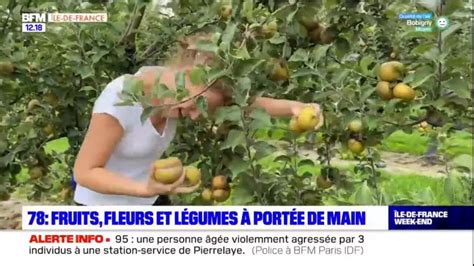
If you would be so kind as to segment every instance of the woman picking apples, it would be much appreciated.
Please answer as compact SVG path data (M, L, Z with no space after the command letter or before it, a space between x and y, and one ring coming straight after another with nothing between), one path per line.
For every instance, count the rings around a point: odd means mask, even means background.
M180 103L166 99L152 99L153 104L171 104L172 108L153 115L143 123L139 120L144 108L140 105L124 106L115 105L120 102L119 95L123 88L125 75L110 82L95 102L89 127L74 166L74 176L77 183L74 199L79 205L164 205L169 204L166 195L194 192L200 184L185 184L185 171L181 171L180 164L174 159L161 165L160 172L173 171L181 176L173 183L159 182L154 178L157 171L155 162L165 151L174 137L177 119L184 118L196 119L201 115L195 102L191 100ZM158 67L144 68L133 76L143 81L145 94L150 95L152 87L156 79L171 89L175 89L175 73L184 73L190 98L199 94L206 97L208 108L211 114L218 108L227 104L228 98L225 89L218 85L205 90L205 86L194 86L190 81L189 72L195 65L210 64L212 56L196 51L195 44L198 40L210 38L208 34L199 34L181 41L174 62ZM321 111L318 104L306 104L295 101L258 97L249 108L263 108L273 117L298 117L301 111L311 109L312 117L300 119L309 121L309 125L316 129L323 123Z

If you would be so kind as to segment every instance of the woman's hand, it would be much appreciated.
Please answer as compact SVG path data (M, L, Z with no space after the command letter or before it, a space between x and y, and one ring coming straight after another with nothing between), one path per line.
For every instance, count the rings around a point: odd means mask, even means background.
M324 117L322 111L319 104L313 103L309 104L299 103L300 104L295 104L295 105L291 107L291 111L294 117L297 117L300 113L302 109L308 106L312 106L314 108L316 116L318 117L318 123L314 128L314 130L318 130L324 123Z
M193 186L185 186L183 185L185 178L185 173L184 169L182 174L178 180L171 184L165 184L156 182L153 176L155 171L153 164L149 172L151 173L147 181L144 185L143 192L144 196L149 197L161 195L187 194L195 191L200 186L200 182Z

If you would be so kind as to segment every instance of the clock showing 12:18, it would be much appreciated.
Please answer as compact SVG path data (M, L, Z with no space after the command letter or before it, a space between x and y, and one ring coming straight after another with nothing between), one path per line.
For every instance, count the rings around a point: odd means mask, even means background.
M22 23L22 32L45 32L46 30L46 24L44 23Z

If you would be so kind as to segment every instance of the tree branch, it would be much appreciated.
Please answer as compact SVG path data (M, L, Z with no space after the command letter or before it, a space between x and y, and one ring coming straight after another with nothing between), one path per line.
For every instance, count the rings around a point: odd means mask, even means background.
M384 120L383 122L387 123L388 124L397 126L402 127L413 126L418 124L426 120L427 118L428 117L424 117L422 118L421 118L413 122L411 122L407 124L402 124L402 125L389 121Z
M135 43L135 38L137 31L137 30L140 25L144 15L146 9L146 5L142 3L142 6L138 8L139 3L138 5L137 3L137 7L134 11L134 15L133 15L125 33L119 43L122 44L126 44Z
M218 80L214 80L206 86L204 90L194 96L182 101L178 102L179 103L167 104L161 104L154 107L171 107L175 106L188 102L197 98L202 95L210 89Z

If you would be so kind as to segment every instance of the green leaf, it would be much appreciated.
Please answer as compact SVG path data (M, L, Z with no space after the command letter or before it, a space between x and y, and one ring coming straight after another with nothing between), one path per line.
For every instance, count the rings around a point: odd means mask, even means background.
M454 158L451 163L455 166L457 167L461 167L470 170L468 171L472 171L473 167L473 156L466 154L461 154Z
M82 91L95 91L96 89L94 87L90 86L84 86L79 90Z
M0 168L4 168L14 160L15 156L15 152L9 152L8 154L2 157L0 157Z
M282 50L282 54L283 58L286 58L290 56L291 54L292 49L290 44L288 43L290 42L285 42L285 44L283 46Z
M455 23L445 30L441 32L441 39L444 41L447 37L455 32L459 29L461 28L461 24L457 23Z
M249 93L251 89L251 81L248 77L238 78L236 86L236 90L234 90L235 101L238 105L243 107L248 105Z
M218 52L218 46L215 44L211 42L207 41L198 41L196 45L196 48L199 50L204 51L211 52L215 54Z
M299 162L298 163L298 167L309 166L313 167L314 165L315 167L315 164L313 160L308 159L304 159Z
M268 43L275 44L281 44L286 42L287 40L285 36L279 35L274 35L271 39L267 40L270 42Z
M415 198L423 204L428 205L430 205L434 203L435 196L431 188L429 186L422 191L423 192L417 193Z
M260 108L256 108L258 109L253 110L249 117L253 119L254 120L250 123L249 127L251 130L262 129L270 127L272 127L271 117L270 116L266 111L267 110Z
M265 63L265 60L261 59L249 59L245 60L239 60L235 62L235 66L233 69L235 76L246 76L253 72L261 65Z
M412 88L416 88L423 84L424 83L431 78L432 78L436 75L432 74L424 76L418 75L415 74L414 81L410 83L410 84Z
M170 90L167 86L163 84L159 84L155 83L152 89L152 97L159 99L171 98L175 98L176 97L176 93L174 90Z
M89 66L87 66L83 65L78 68L77 71L80 75L82 79L85 79L93 76L94 74L94 69L93 69Z
M299 9L299 7L298 7L296 8L295 9L295 10L288 14L287 18L286 19L286 23L288 24L292 22Z
M263 158L268 156L270 154L274 153L276 150L276 148L272 145L265 141L259 141L252 145L252 146L255 150L254 160L259 160Z
M248 170L250 166L250 164L248 161L244 161L242 158L235 156L237 157L233 157L230 163L229 168L232 173L233 178L234 177L237 177L239 174Z
M412 54L416 54L420 55L425 53L429 51L434 48L434 44L432 43L424 43L417 45L411 52Z
M221 48L222 47L224 47L225 50L228 51L230 47L230 45L234 37L237 27L236 23L230 22L227 26L222 36Z
M472 2L471 1L461 0L448 0L447 2L446 0L446 5L445 14L447 15L459 10L462 10L464 5L466 5L469 1L469 5L470 7L472 6Z
M175 74L175 78L176 90L177 100L179 100L180 101L189 96L189 91L186 89L185 84L185 73L183 72L179 72Z
M371 189L368 187L367 182L368 181L364 181L354 195L355 203L359 205L374 205L375 202Z
M371 56L365 56L361 59L360 64L359 64L363 74L368 75L372 74L371 73L371 72L368 68L370 64L374 61L374 58Z
M291 157L287 155L281 155L277 156L274 160L274 162L291 162Z
M15 51L12 55L11 59L15 62L22 61L25 59L27 55L24 52L20 51Z
M244 0L242 8L242 16L243 16L249 21L253 21L253 4L254 6L253 0Z
M207 98L201 95L201 96L198 97L196 101L196 104L200 112L203 116L204 118L208 118L208 107Z
M470 86L469 82L465 79L455 78L453 78L446 81L443 81L443 87L445 87L449 90L453 91L460 97L468 99L471 97Z
M334 78L333 79L334 83L338 84L339 83L343 82L350 73L350 70L348 69L344 69L342 70L337 73L336 74Z
M455 205L456 204L460 201L462 200L462 193L460 193L464 190L464 186L462 182L459 177L451 175L445 179L444 190L447 196L449 197L451 204Z
M124 92L128 93L134 96L143 95L144 91L144 86L143 81L142 81L137 78L132 76L128 76L124 78Z
M318 74L314 71L316 70L305 68L299 68L301 69L297 69L292 75L293 78L303 77L306 76L316 75Z
M231 201L233 205L237 205L242 206L250 204L254 202L254 195L253 197L254 186L244 186L240 184L239 185L232 189L231 197Z
M231 148L232 150L239 145L241 145L246 142L245 139L246 138L245 133L241 130L236 130L234 129L230 131L226 139L221 145L221 150L224 149Z
M209 83L213 81L217 80L227 75L228 74L228 70L226 69L220 69L214 68L209 71L207 75L207 79Z
M94 64L100 61L103 56L107 54L108 54L109 51L107 50L100 50L98 51L93 55L91 59L93 64Z
M7 150L8 146L7 142L2 140L0 137L0 154L2 154Z
M289 61L292 62L301 62L299 61L306 62L308 60L309 54L307 50L303 49L297 49L290 58Z
M154 111L154 107L145 107L140 117L141 123L143 123L151 116L153 111Z
M80 55L71 53L64 53L62 56L69 61L71 61L71 63L75 63L80 64L82 61L82 57L81 59Z
M125 99L127 100L123 100L115 104L114 106L130 106L134 105L135 101L130 99Z
M235 58L243 60L244 59L250 59L251 57L247 49L246 45L242 45L242 46L238 48L233 56Z
M206 74L205 70L201 67L196 67L191 70L189 75L190 77L190 79L193 85L200 85L204 84L205 80L205 76Z
M437 62L437 60L439 56L439 51L436 47L432 47L432 48L425 52L422 56L427 59L431 60L435 62Z
M360 102L364 102L375 92L376 88L375 87L371 87L369 88L365 88L360 99Z
M325 57L330 46L328 45L323 45L319 46L316 46L311 52L311 57L315 62L319 62L323 57Z
M351 47L350 48L350 43L344 38L337 38L335 42L336 50L336 54L340 57L341 57L349 52Z
M218 125L222 124L224 121L239 122L241 121L241 109L237 106L230 106L228 107L222 107L217 110L215 120Z

